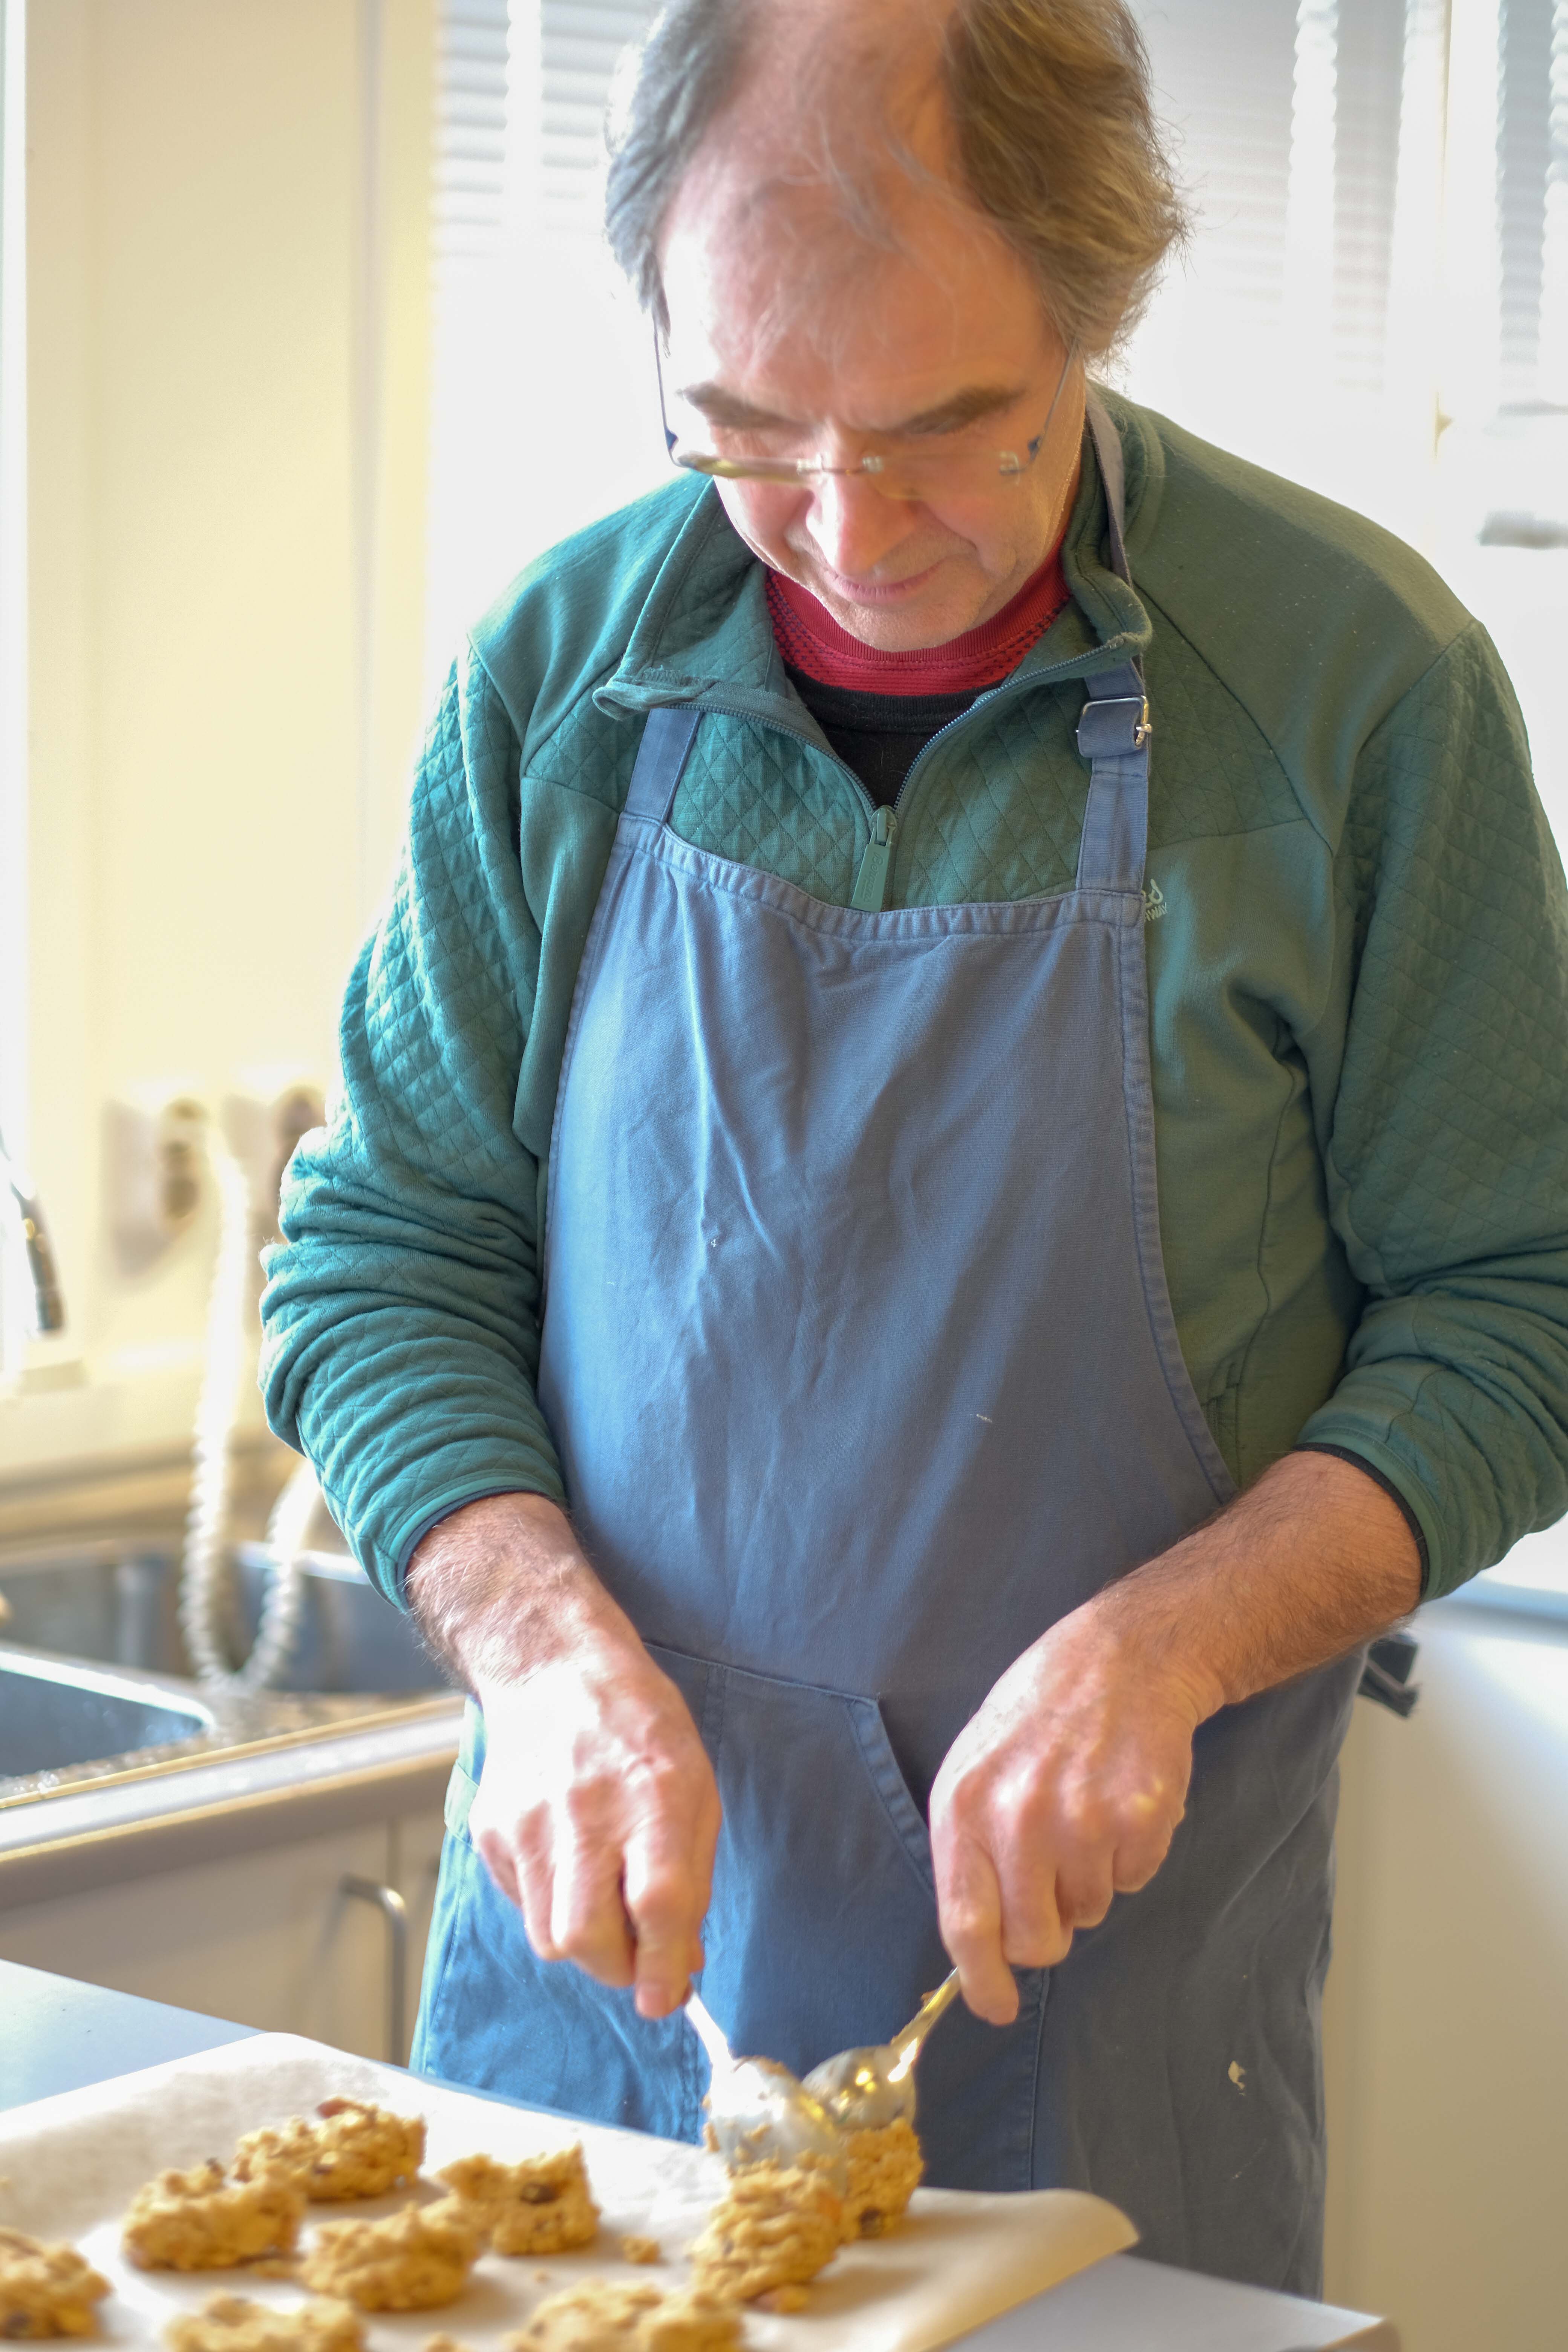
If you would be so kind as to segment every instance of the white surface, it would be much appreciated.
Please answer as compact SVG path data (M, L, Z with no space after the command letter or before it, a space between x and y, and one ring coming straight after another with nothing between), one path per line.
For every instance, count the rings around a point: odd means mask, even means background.
M510 2162L581 2136L603 2221L596 2246L552 2260L483 2258L464 2294L438 2315L375 2315L369 2324L372 2346L424 2343L437 2325L482 2352L556 2286L599 2274L674 2284L687 2276L678 2259L724 2185L721 2167L704 2151L602 2127L576 2126L422 2082L289 2036L266 2036L13 2110L0 2119L0 2222L43 2236L70 2238L111 2281L116 2294L103 2308L102 2336L118 2344L156 2345L169 2318L224 2287L289 2307L300 2289L230 2272L191 2278L134 2272L119 2260L122 2210L139 2185L162 2168L226 2153L240 2132L305 2111L331 2091L373 2097L427 2119L426 2174L460 2155L482 2150ZM900 2235L845 2249L816 2286L806 2313L788 2317L748 2314L746 2339L761 2352L809 2352L814 2345L853 2352L926 2352L1132 2242L1131 2225L1110 2205L1069 2191L1001 2197L921 2190ZM635 2231L659 2239L667 2262L634 2272L611 2257L621 2234ZM386 2212L405 2200L400 2196L353 2207L357 2214ZM309 2223L342 2214L313 2209Z
M1454 1601L1417 1617L1419 1706L1406 1723L1374 1706L1358 1706L1343 1766L1335 1955L1325 2009L1330 2133L1328 2291L1343 2302L1394 2315L1408 2352L1561 2352L1568 2338L1568 2233L1563 2229L1568 2105L1568 1626L1489 1613Z
M1004 2315L973 2335L964 2352L1329 2352L1330 2347L1364 2347L1364 2352L1401 2352L1401 2338L1393 2326L1365 2315L1172 2269L1129 2256L1115 2256L1062 2284L1044 2301Z

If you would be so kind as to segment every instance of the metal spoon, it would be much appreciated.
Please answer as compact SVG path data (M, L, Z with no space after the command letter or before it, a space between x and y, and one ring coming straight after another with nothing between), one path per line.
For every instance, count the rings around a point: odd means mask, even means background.
M685 2005L685 2012L709 2056L712 2072L708 2101L710 2141L731 2172L771 2160L788 2168L809 2157L826 2166L832 2183L841 2195L847 2189L847 2154L841 2131L823 2105L784 2065L765 2058L734 2059L723 2034L694 1990Z
M914 2066L929 2033L957 1994L960 1976L955 1969L936 1991L929 1995L913 2019L888 2043L848 2050L821 2063L805 2077L805 2091L815 2095L846 2135L858 2130L883 2128L902 2117L913 2125L916 2101Z

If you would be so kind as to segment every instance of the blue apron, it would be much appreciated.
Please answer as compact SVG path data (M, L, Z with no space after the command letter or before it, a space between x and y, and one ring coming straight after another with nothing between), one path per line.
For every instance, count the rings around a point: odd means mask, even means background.
M723 1811L700 1990L734 2045L804 2070L841 2047L886 2039L944 1973L924 1804L946 1749L1004 1670L1056 1620L1205 1519L1235 1492L1182 1360L1163 1268L1156 1194L1143 920L1149 739L1141 673L1132 664L1089 678L1079 743L1093 770L1074 889L1046 899L869 910L824 904L783 879L691 847L668 824L683 763L704 753L700 709L651 712L584 950L569 1028L549 1171L541 1393L584 1550L686 1699L715 1768ZM1324 2166L1318 2010L1329 1945L1335 1763L1361 1664L1358 1656L1225 1712L1199 1730L1188 1810L1162 1871L1048 1971L1021 1971L1019 2018L1001 2031L955 2009L922 2058L919 2117L931 2180L979 2189L1086 2187L1121 2205L1161 2260L1305 2293L1318 2289ZM654 2024L570 1966L542 1964L461 1831L483 1744L476 1718L451 1811L414 2063L430 2073L578 2115L689 2139L699 2136L707 2065L680 2018ZM1119 442L1097 403L1089 422L1109 497L1110 556L1124 578Z

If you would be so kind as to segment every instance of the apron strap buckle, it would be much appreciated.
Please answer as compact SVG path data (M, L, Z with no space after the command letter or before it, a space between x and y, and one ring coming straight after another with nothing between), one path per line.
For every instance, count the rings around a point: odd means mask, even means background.
M1144 748L1153 731L1146 697L1090 699L1084 705L1078 726L1077 740L1080 754L1087 760L1130 756Z

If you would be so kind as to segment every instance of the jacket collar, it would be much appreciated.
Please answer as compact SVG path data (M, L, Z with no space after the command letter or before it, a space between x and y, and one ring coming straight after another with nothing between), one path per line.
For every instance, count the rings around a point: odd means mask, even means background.
M767 614L764 568L731 528L715 488L710 484L697 497L662 564L616 671L594 693L598 707L614 714L633 713L662 704L696 703L817 734L788 680ZM1106 517L1104 488L1086 431L1080 485L1063 545L1063 566L1072 600L1005 684L1090 676L1145 654L1152 635L1150 618L1137 593L1106 567L1102 554ZM1122 439L1127 463L1127 530L1132 547L1146 540L1157 498L1157 446L1135 408L1101 392Z

